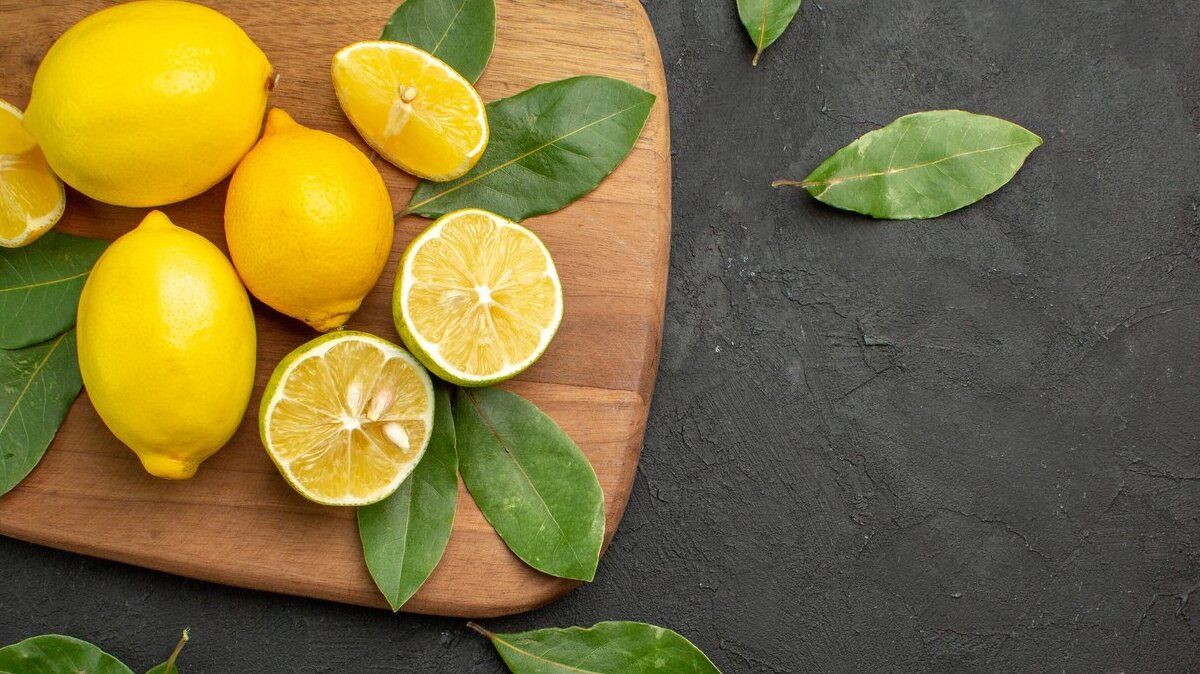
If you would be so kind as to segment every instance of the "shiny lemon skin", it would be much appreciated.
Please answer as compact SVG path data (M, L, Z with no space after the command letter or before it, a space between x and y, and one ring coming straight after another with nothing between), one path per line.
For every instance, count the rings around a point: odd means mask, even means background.
M281 109L270 110L263 137L237 168L228 188L225 211L225 234L232 260L245 285L255 297L279 312L298 319L323 332L341 327L376 283L390 254L394 228L392 203L379 171L359 149L339 136L300 125Z
M172 203L200 194L228 176L258 137L267 101L272 70L266 56L237 24L212 8L175 0L142 0L112 6L90 15L66 31L47 52L36 73L24 125L39 142L50 166L63 181L91 198L115 205L143 207Z
M115 436L137 453L148 473L162 478L183 479L192 477L200 463L225 445L241 423L251 395L256 361L255 323L249 299L230 262L217 247L202 236L174 225L163 213L154 210L135 229L116 240L101 257L90 274L81 295L77 319L78 353L82 379L95 410Z

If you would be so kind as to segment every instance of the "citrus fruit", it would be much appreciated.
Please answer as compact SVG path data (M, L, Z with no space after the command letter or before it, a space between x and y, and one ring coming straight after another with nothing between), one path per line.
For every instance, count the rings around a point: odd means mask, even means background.
M238 428L250 399L256 363L255 322L248 297L231 264L216 246L196 233L176 226L162 213L154 210L134 229L110 245L93 268L80 295L77 320L78 357L82 379L95 410L114 435L136 452L147 472L159 477L182 480L192 476L201 462L221 448Z
M431 54L408 44L384 41L365 41L346 46L334 56L332 70L334 87L343 111L368 144L387 160L414 175L434 181L448 181L463 175L475 165L487 146L489 131L484 104L472 85L451 67Z
M377 169L363 153L347 141L332 134L300 126L282 109L271 109L263 137L236 169L228 190L225 211L226 238L233 262L250 292L273 309L303 321L321 332L342 326L379 278L391 249L394 225L390 195Z
M65 191L61 182L49 168L37 143L21 126L22 114L20 110L0 99L0 247L18 247L31 243L56 224L63 212L65 205Z
M111 204L140 207L168 204L200 194L227 176L257 139L268 95L271 67L265 55L233 21L208 7L175 0L143 0L110 6L85 18L63 33L48 51L36 71L24 125L39 142L50 165L64 182L90 197Z
M317 338L299 347L280 362L267 385L260 411L260 433L263 444L285 479L305 498L326 505L364 505L380 501L396 490L422 457L432 432L434 405L432 382L423 368L404 349L372 335L353 331L341 331Z
M393 318L405 344L435 375L461 386L486 386L513 377L532 365L543 354L561 323L563 309L562 288L549 252L533 232L496 214L477 209L465 209L444 215L415 239L404 253L393 291Z

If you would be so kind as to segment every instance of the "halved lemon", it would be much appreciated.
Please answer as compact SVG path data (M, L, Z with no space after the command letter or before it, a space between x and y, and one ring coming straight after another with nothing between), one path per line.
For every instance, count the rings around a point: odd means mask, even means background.
M543 354L561 323L563 312L562 288L549 251L533 232L496 214L477 209L465 209L442 216L410 244L403 257L393 291L393 319L406 345L435 375L460 386L487 386L512 377L527 369Z
M0 99L0 246L12 248L30 244L56 224L62 215L65 207L65 191L62 183L49 167L37 142L22 126L23 113L17 108Z
M447 181L461 176L471 169L482 155L488 143L489 129L484 104L472 85L450 66L427 52L408 44L385 41L364 41L345 47L333 58L332 77L337 97L344 112L366 142L388 161L417 176L435 181Z
M326 505L363 505L380 501L394 492L411 472L425 451L432 429L434 406L432 382L423 368L402 348L370 334L341 330L313 340L296 349L279 363L267 386L260 410L260 433L263 444L286 480L305 498Z

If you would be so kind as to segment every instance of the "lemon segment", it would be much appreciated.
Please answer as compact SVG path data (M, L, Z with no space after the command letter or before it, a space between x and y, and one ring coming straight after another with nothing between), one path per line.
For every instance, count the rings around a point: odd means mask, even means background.
M395 491L421 459L431 434L434 408L433 387L427 372L406 351L382 339L360 332L342 331L317 338L295 350L280 363L267 386L260 413L260 432L263 444L285 479L305 498L326 505L364 505L380 501Z
M535 362L547 348L561 322L563 311L562 289L551 255L539 238L529 230L498 215L478 209L464 209L443 216L412 242L404 254L394 292L392 314L405 344L435 375L461 386L485 386L516 376Z
M447 64L419 48L398 42L368 41L350 45L335 54L332 69L334 87L343 111L368 144L389 161L412 174L434 181L447 181L461 176L471 169L481 157L488 142L489 132L484 104L471 84Z
M22 126L22 114L20 110L0 99L0 247L18 247L31 243L56 224L61 217L65 207L65 187L49 167L36 141Z

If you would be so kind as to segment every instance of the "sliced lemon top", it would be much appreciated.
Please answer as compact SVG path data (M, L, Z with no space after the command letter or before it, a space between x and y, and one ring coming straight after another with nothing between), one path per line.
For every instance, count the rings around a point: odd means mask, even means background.
M305 498L327 505L363 505L380 501L392 493L411 472L425 451L431 432L434 408L432 383L427 373L406 351L382 339L364 333L345 331L322 336L298 348L280 363L267 386L260 416L260 431L265 448L287 481Z
M471 84L445 62L418 48L404 43L368 40L345 47L334 56L332 71L335 90L343 111L368 144L393 164L420 177L438 181L452 180L469 171L479 159L487 145L489 133L484 104Z
M409 348L435 373L453 383L466 386L488 385L512 377L529 367L545 351L561 322L563 305L561 285L549 251L532 231L493 213L468 208L445 215L414 240L403 257L393 311L401 334Z
M58 222L65 207L65 191L63 185L49 167L36 141L22 126L23 115L20 110L0 99L0 246L16 247L31 243Z

